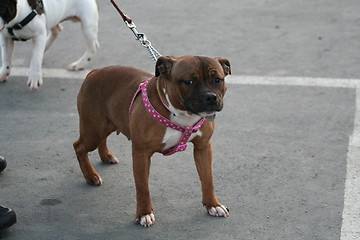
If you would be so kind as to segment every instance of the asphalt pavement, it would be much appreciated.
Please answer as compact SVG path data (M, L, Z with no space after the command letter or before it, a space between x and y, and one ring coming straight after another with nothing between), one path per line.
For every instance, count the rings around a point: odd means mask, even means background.
M24 74L15 74L5 83L0 83L0 154L6 156L8 167L0 176L0 204L15 209L19 222L1 235L0 239L14 240L27 239L279 239L322 239L327 240L360 238L358 227L350 225L351 234L344 234L344 203L348 201L346 195L349 140L357 128L358 100L357 87L336 86L336 79L360 79L360 40L360 3L356 1L319 0L308 2L297 0L286 1L282 0L172 1L135 1L123 0L118 2L134 21L140 32L145 32L154 46L162 55L203 55L228 58L231 62L233 77L240 81L247 76L271 76L277 80L292 76L301 82L303 78L313 78L315 83L295 86L290 83L272 84L253 82L229 81L224 109L216 118L216 129L212 140L215 190L219 200L230 208L230 218L209 217L201 203L201 189L192 155L192 148L169 157L155 154L152 160L150 186L156 219L154 226L146 229L134 223L135 209L135 188L132 173L131 144L124 136L110 135L109 148L120 158L120 165L102 165L96 151L90 154L91 161L104 180L102 187L95 187L85 184L71 144L78 138L78 117L76 107L76 96L83 79L76 74L62 77L63 69L85 51L79 24L64 22L64 30L44 58L43 69L50 69L42 87L35 92L28 90ZM101 48L88 69L112 65L127 65L154 72L154 65L145 49L136 41L109 1L99 0L100 22L99 39ZM31 56L31 42L16 43L14 66L18 69L27 67ZM335 86L328 87L321 83L325 81Z

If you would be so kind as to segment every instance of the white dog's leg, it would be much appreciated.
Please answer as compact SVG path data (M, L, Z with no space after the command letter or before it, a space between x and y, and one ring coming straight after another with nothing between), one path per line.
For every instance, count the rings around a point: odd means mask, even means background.
M86 51L81 58L76 61L72 63L68 66L68 70L75 71L79 70L83 70L88 64L91 61L92 57L96 52L99 48L99 43L97 38L98 26L98 16L94 16L91 20L92 21L87 21L86 19L82 20L82 27L83 33L87 43L87 49Z
M3 82L7 80L10 74L12 65L12 61L14 50L14 42L10 37L6 37L2 34L0 34L0 40L2 56L2 66L0 70L0 82Z
M43 59L47 36L46 35L46 31L45 29L42 33L37 36L33 38L33 48L31 61L29 70L29 74L28 81L27 83L31 90L35 90L40 86L43 84L41 66L42 68L42 63Z
M57 37L60 32L61 32L63 28L62 28L61 24L57 24L55 27L51 28L49 35L48 34L45 50L46 52Z

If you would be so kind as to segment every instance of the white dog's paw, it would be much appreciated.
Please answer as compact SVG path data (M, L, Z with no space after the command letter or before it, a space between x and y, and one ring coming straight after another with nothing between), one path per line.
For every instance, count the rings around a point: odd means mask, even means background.
M91 58L85 59L82 58L80 59L79 60L68 65L67 70L72 71L80 71L85 69L85 68L91 60Z
M83 70L85 66L80 66L82 65L77 64L77 62L72 62L74 63L69 64L67 68L67 70L72 71L79 71Z
M226 206L222 205L221 206L213 207L208 210L208 212L211 216L222 217L228 217L229 215L229 210Z
M0 82L4 82L7 81L10 74L10 69L9 67L5 68L3 67L0 71Z
M150 214L143 216L136 220L136 222L145 227L149 227L154 224L155 220L155 217L153 213L150 213Z
M0 75L0 82L6 82L8 80L9 74L4 74L6 75Z
M37 90L38 87L42 86L43 83L42 76L35 75L33 76L29 76L27 84L31 90Z

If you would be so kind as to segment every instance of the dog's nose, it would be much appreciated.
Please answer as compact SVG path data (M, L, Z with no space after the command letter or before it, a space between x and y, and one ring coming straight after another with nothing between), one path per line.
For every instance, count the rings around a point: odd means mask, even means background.
M214 93L206 93L204 96L205 102L208 104L213 105L217 103L217 95Z

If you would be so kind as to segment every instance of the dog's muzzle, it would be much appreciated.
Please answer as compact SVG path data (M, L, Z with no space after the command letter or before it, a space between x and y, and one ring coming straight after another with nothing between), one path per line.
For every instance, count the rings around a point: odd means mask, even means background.
M212 92L208 92L201 95L195 100L194 101L190 99L189 100L185 105L188 109L190 111L204 118L208 121L212 121L215 119L216 113L222 110L223 106L221 99L216 95L217 94Z

